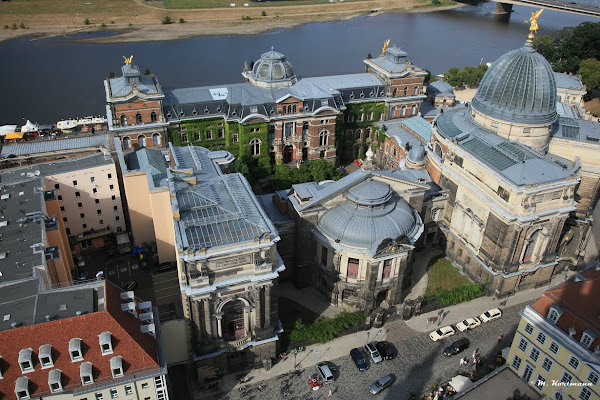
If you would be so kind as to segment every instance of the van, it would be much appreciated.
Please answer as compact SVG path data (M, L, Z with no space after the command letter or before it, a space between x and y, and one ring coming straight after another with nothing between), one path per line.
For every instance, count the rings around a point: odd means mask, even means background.
M333 383L335 380L334 376L331 370L327 364L328 363L321 362L316 365L316 368L321 379L322 383L326 384Z

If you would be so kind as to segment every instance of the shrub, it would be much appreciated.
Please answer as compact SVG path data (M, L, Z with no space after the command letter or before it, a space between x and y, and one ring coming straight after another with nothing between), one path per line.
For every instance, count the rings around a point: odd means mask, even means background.
M471 300L475 298L479 297L484 294L484 284L465 284L458 287L446 290L438 290L435 292L435 296L440 302L446 306L452 305Z
M9 29L9 26L8 25L4 25L3 29Z
M441 1L439 0L431 0L431 2L432 4L438 6L436 5L441 5Z
M262 14L263 18L265 16L267 16L267 15L266 11L263 10L261 14Z
M89 25L90 23L89 19L87 18L83 21L85 25Z
M17 27L16 23L13 23L11 28L14 30L18 28Z
M26 27L24 23L22 21L19 26L21 29L25 29Z
M248 16L242 16L242 20L252 20L252 17Z
M359 326L364 323L366 316L364 312L352 313L343 311L332 319L324 319L320 318L310 325L305 325L300 319L296 321L289 337L291 343L303 342L306 341L324 343L333 339L342 332L351 327Z
M111 20L110 23L113 24L115 23L114 20Z
M104 23L102 23L100 26L101 29L104 29L108 26Z
M179 18L179 23L184 23L185 21L183 17Z
M167 15L166 15L161 22L163 23L161 24L171 24L172 22L171 18Z
M134 25L131 23L129 23L128 26L131 27Z

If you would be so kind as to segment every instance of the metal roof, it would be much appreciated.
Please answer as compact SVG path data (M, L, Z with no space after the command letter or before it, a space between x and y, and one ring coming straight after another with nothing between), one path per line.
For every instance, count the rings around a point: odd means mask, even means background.
M565 73L554 72L554 77L556 84L557 88L568 89L583 91L585 90L580 78L577 76L569 75Z
M157 149L147 148L143 148L125 155L125 160L128 170L141 170L148 171L155 178L166 178L167 163L162 152Z
M420 116L415 116L401 121L402 124L413 132L421 137L425 142L429 142L432 132L432 124Z
M103 147L107 149L111 149L112 135L108 134L104 135L94 135L78 137L74 138L49 140L43 139L38 139L34 141L16 144L5 145L0 152L0 156L5 157L11 155L21 156L20 155L36 154L68 150Z

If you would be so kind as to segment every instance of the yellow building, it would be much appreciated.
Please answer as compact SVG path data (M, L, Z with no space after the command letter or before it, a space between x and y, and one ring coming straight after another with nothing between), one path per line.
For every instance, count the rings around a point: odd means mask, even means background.
M598 321L600 313L600 304L595 295L600 291L600 267L596 266L573 276L563 283L545 291L542 297L531 306L527 306L521 313L522 317L515 335L507 360L509 367L531 386L548 399L557 400L575 399L580 400L593 400L600 399L600 391L598 385L600 374L600 325Z

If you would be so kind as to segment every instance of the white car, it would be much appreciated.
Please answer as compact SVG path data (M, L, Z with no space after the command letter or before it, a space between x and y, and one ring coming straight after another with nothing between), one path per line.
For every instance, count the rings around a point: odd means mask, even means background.
M383 360L376 347L373 343L367 343L364 347L365 351L369 354L374 364L375 363L379 363L383 361Z
M495 319L500 318L502 314L501 310L497 308L493 309L492 309L485 312L479 317L482 322L488 322Z
M429 335L431 340L436 341L440 340L453 335L455 334L455 330L450 326L446 326L441 328L440 328L433 332Z
M466 331L467 330L472 329L480 325L481 321L476 317L472 317L474 318L469 318L456 324L456 328L462 332Z

